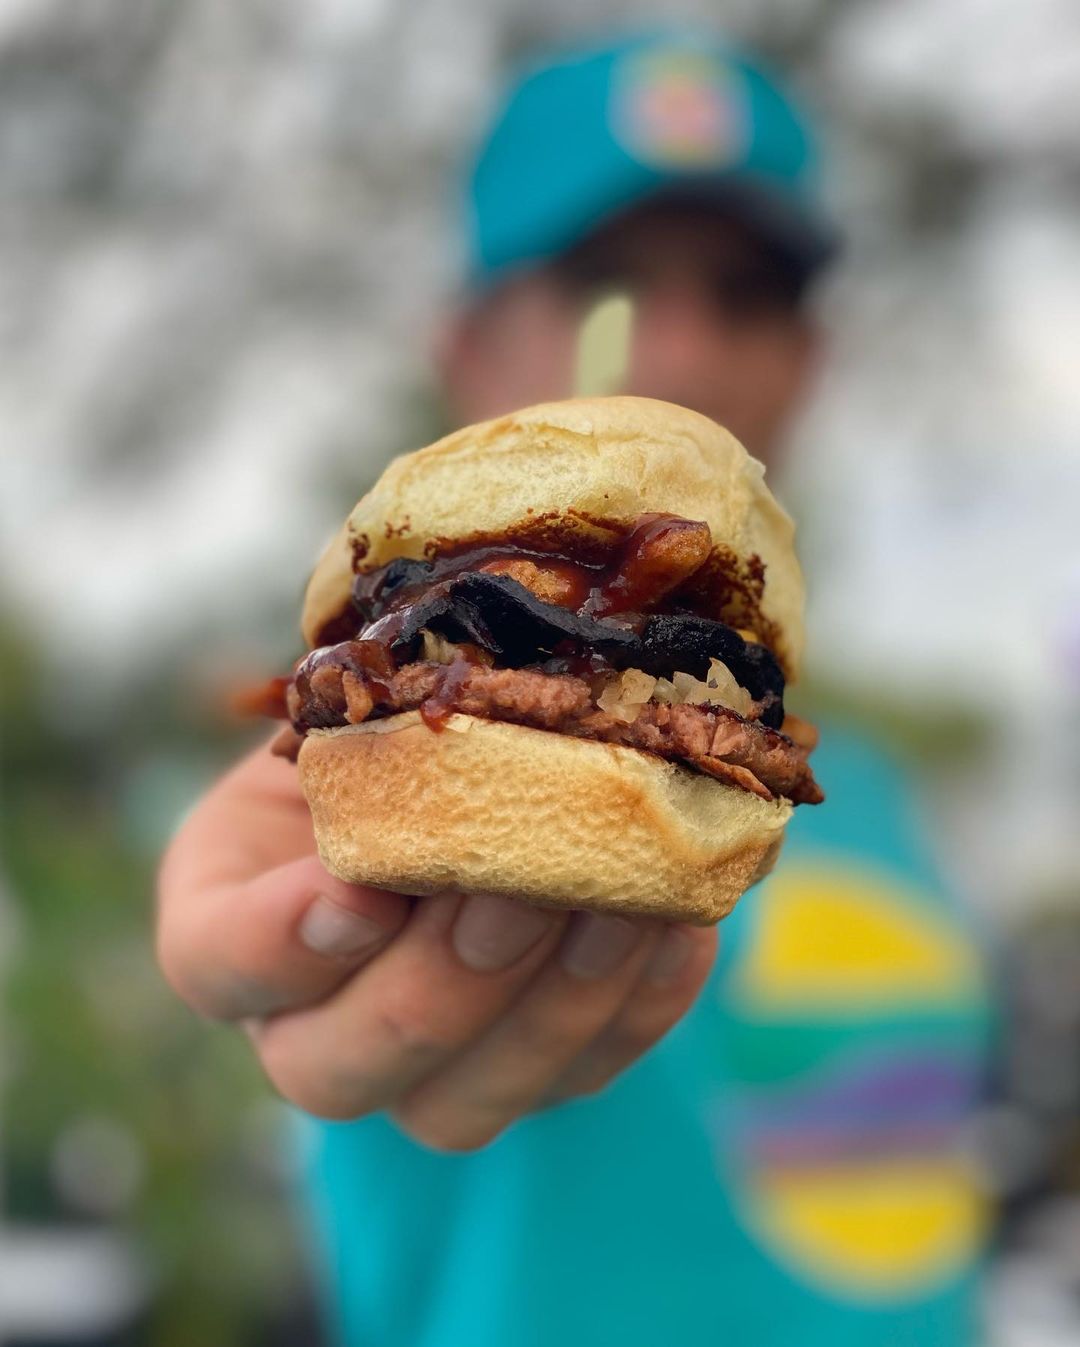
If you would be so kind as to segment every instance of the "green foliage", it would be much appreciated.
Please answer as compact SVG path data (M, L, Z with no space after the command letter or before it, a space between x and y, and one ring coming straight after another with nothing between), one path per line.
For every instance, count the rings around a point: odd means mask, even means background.
M866 686L813 678L798 687L790 698L794 712L804 707L812 719L835 718L887 745L896 755L931 776L941 772L954 773L970 768L989 747L992 727L988 716L961 698L943 698L935 704L915 706Z
M234 747L218 726L192 716L177 688L156 678L156 694L127 703L132 714L105 714L88 725L64 729L48 713L49 688L26 635L0 626L0 707L5 728L0 760L6 796L0 832L9 913L0 942L11 946L4 977L3 1163L6 1215L32 1223L107 1217L128 1230L147 1259L157 1290L142 1340L150 1347L230 1347L261 1340L266 1325L296 1291L300 1256L272 1157L274 1115L267 1090L239 1033L203 1024L174 998L155 968L152 944L154 851L176 808L163 794L156 829L145 826L146 793L130 786L150 769L191 787ZM56 1148L73 1124L99 1118L131 1140L139 1178L110 1208L108 1188L97 1210L80 1209L56 1182Z

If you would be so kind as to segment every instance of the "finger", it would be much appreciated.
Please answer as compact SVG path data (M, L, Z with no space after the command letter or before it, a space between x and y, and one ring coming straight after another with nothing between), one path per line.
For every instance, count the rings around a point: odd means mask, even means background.
M273 757L265 745L246 757L207 794L178 831L164 859L159 878L157 944L159 960L168 980L197 1010L216 1018L239 1018L320 1000L393 935L407 918L411 904L400 896L348 885L330 876L317 861L311 819L292 765Z
M558 1078L619 1011L662 936L659 924L584 912L575 916L558 950L510 1008L473 1046L408 1094L393 1110L393 1117L415 1138L438 1149L469 1150L484 1145L513 1121L536 1106Z
M441 897L421 900L403 934L332 996L314 1008L269 1019L256 1029L255 1039L265 1072L283 1095L304 1110L330 1118L354 1118L386 1106L463 1050L505 1011L557 944L567 916L508 899L475 895L469 898Z
M175 892L163 906L158 929L158 957L166 977L183 998L203 1014L220 1019L245 1018L317 1003L326 997L390 942L407 921L413 903L398 894L346 883L330 875L314 855L281 865L244 882L226 883L187 896Z
M653 955L614 1018L599 1036L566 1070L548 1093L546 1102L551 1103L599 1091L658 1042L692 1006L708 976L717 952L717 929L673 925L667 928Z

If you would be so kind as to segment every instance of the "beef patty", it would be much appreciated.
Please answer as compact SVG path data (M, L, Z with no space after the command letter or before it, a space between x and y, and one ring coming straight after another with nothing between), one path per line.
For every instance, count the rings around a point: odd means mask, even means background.
M495 668L457 656L449 664L418 660L377 676L332 664L322 665L288 688L289 713L294 725L303 730L362 723L371 717L418 710L436 730L455 712L639 749L681 763L769 800L782 796L796 803L818 803L824 798L807 762L807 748L757 719L747 719L724 706L646 702L628 710L629 720L598 706L593 685L587 678L526 668ZM277 751L294 757L301 741L296 731L286 731L277 744Z

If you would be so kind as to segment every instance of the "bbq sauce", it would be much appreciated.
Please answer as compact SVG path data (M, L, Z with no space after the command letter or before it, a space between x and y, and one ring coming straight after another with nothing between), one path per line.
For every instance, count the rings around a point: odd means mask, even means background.
M400 557L381 567L355 576L349 608L326 624L319 634L319 644L296 669L296 689L307 699L311 674L324 665L342 667L365 677L377 702L389 696L388 682L403 657L407 623L415 624L415 605L447 590L458 578L481 572L517 581L537 599L583 617L640 632L653 612L699 616L747 590L745 607L752 607L762 576L749 577L758 584L745 586L736 572L726 581L730 564L713 544L708 524L662 513L642 514L627 531L610 524L605 538L541 530L520 534L520 544L512 534L457 542L442 540L425 560ZM460 654L447 668L436 692L419 707L424 722L437 731L444 727L470 670L470 656ZM604 655L571 642L559 642L539 667L590 679L609 672L611 667Z
M354 582L352 592L353 605L362 618L372 619L410 604L431 591L434 586L471 572L512 573L515 565L530 564L556 580L564 598L562 605L576 610L586 601L593 587L602 582L603 569L562 555L533 550L503 543L470 548L455 554L442 555L429 562L415 562L416 578L394 586L390 593L386 592L384 573L388 568L358 576Z
M603 561L572 555L569 547L564 551L548 551L501 542L443 552L428 562L399 562L405 573L387 577L394 564L356 577L351 600L361 619L371 621L412 603L435 586L465 573L480 571L519 578L545 600L576 612L602 617L619 611L645 611L691 577L706 562L711 550L711 538L707 524L660 513L643 515ZM523 568L535 573L532 582L520 573ZM338 619L332 624L338 635Z
M390 635L385 639L370 639L365 632L365 637L315 649L299 664L295 676L297 680L308 679L321 667L339 667L375 680L386 679L393 675L394 665L389 653Z
M453 713L454 702L465 685L473 665L464 655L459 655L447 668L438 688L433 694L421 703L418 709L421 717L428 728L436 732L442 732Z
M604 616L623 611L646 611L698 571L708 558L712 548L711 533L706 523L658 513L641 516L624 541L614 564L590 593L584 609L593 616Z
M365 639L357 639L318 648L312 651L298 665L293 678L302 703L307 702L311 691L310 680L320 668L336 667L363 677L375 699L388 697L390 693L389 682L395 667L389 651L389 643ZM310 724L300 721L293 721L297 728L302 730L312 728Z

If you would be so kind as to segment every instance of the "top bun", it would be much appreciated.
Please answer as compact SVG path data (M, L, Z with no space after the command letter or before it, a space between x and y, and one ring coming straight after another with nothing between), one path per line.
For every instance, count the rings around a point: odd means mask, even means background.
M709 523L714 544L728 547L741 564L764 564L764 586L759 608L771 630L771 643L789 681L797 675L803 648L803 577L793 549L794 525L764 484L764 469L729 432L704 416L676 405L644 397L581 398L542 404L454 432L429 447L397 458L360 502L319 561L306 593L301 629L309 644L315 644L322 627L347 607L355 567L368 571L401 556L420 558L433 546L477 535L497 535L545 517L564 519L580 533L604 536L595 520L624 526L646 512L663 512Z

